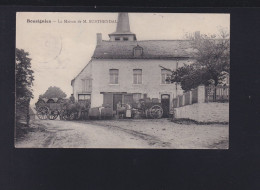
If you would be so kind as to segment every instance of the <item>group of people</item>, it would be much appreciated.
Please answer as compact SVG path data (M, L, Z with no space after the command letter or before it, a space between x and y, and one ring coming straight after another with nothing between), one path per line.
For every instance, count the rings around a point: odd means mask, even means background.
M116 112L117 110L117 116L118 114L119 118L125 118L123 117L130 118L131 118L131 108L132 108L130 104L122 104L120 100L117 104L117 108Z

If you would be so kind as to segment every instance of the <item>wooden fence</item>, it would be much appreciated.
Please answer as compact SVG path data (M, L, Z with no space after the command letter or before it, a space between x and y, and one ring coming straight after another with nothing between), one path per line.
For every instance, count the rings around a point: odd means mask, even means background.
M178 95L177 97L173 99L173 106L174 108L181 107L186 105L190 105L195 103L210 102L228 102L229 100L229 86L216 86L218 87L212 86L206 86L208 87L202 86L200 86L196 88L191 90L191 91L186 92L182 95Z

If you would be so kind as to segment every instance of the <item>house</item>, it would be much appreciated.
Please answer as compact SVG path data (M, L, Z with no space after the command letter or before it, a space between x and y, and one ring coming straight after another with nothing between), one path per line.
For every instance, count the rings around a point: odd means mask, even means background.
M172 105L172 99L183 92L180 86L169 82L165 80L171 73L167 68L173 70L186 64L192 63L193 60L191 54L193 50L188 40L154 40L138 41L135 33L131 32L128 13L119 13L116 31L110 34L108 41L102 40L102 33L97 33L97 42L95 50L91 59L87 65L83 69L71 82L73 89L73 94L76 101L82 101L91 100L91 107L110 106L115 110L118 102L124 103L135 102L142 98L148 97L151 98L158 98L162 104L164 112L164 116L167 116Z

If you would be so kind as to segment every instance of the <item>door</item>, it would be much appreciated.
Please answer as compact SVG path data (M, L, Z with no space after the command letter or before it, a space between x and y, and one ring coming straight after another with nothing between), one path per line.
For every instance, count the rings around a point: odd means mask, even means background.
M106 107L112 108L113 106L113 94L111 93L104 93L103 96L103 106Z
M133 99L133 94L125 94L124 97L124 102L125 104L129 104L132 105L134 100Z
M166 94L162 94L164 95L161 95L161 103L163 110L163 116L161 117L167 118L165 117L169 117L170 102L170 95Z
M119 101L122 105L122 94L113 94L113 110L116 110L117 109L117 105Z

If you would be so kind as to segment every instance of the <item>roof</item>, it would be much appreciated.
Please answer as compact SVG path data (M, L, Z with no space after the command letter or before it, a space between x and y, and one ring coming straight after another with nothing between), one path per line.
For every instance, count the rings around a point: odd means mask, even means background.
M97 59L167 59L176 58L191 57L193 50L190 44L190 40L150 40L146 41L104 41L99 45L97 45L92 58ZM134 48L138 46L143 47L143 52L142 56L136 57L134 55Z

